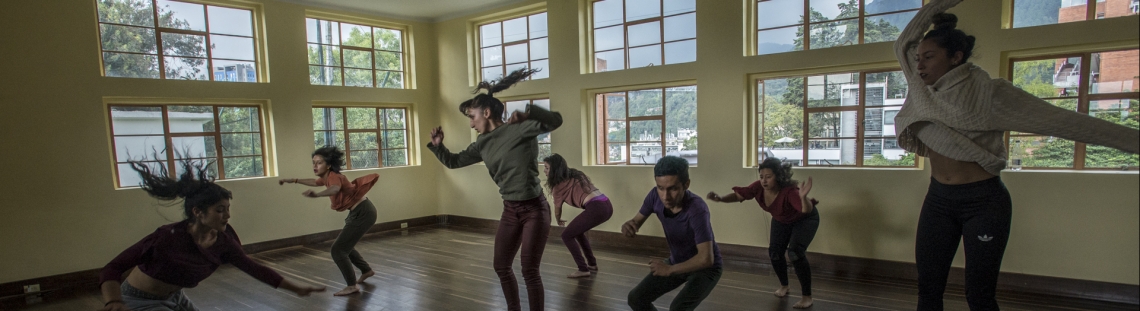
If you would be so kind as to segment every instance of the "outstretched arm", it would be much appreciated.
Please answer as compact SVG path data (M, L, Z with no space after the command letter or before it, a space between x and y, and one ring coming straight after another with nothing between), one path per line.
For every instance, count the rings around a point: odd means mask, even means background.
M441 127L437 127L431 131L431 141L428 145L428 147L444 166L451 169L465 167L482 161L479 149L475 143L470 144L467 149L457 154L451 152L443 144L444 133Z
M529 111L525 113L515 112L509 121L512 123L519 123L524 127L522 136L536 136L553 131L561 126L563 121L560 113L547 110L539 106L531 105Z
M1004 131L1015 131L1054 136L1076 141L1115 148L1133 154L1140 153L1140 131L1081 113L1057 107L1023 90L1004 80L994 80L995 85L993 97L995 101L992 105L990 120L993 128Z
M736 203L744 201L744 200L734 192L730 193L726 195L722 196L710 191L707 196L708 199L715 202L732 203Z
M312 187L320 186L316 183L316 179L308 179L288 178L279 179L279 186L287 183L291 183L300 184Z
M900 34L894 45L896 57L900 64L902 70L909 80L913 79L917 80L921 80L916 69L915 54L913 51L919 43L931 25L934 16L947 10L959 4L962 0L933 0L920 9Z

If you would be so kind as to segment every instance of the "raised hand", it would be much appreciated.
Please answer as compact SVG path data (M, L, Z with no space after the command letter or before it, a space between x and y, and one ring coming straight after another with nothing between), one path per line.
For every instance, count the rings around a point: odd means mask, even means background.
M807 198L808 192L809 194L812 188L812 178L808 176L808 179L800 184L800 195Z
M302 194L303 196L308 197L314 198L318 197L314 191L310 190L305 190Z
M564 220L559 219L557 222L560 227L565 227L567 222Z
M431 144L434 146L439 146L442 142L444 138L444 133L441 127L436 127L431 130Z
M714 192L710 191L707 195L707 198L712 201L717 202L721 202L721 197Z
M622 233L627 237L631 238L635 237L638 230L637 225L635 221L631 219L622 225Z
M656 276L668 276L672 274L672 266L658 259L652 259L649 264L652 274Z

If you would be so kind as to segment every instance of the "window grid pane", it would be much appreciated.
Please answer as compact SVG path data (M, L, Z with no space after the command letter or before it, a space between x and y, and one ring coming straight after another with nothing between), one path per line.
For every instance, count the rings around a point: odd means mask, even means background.
M403 35L402 30L353 24L310 18L306 18L310 85L328 85L404 89L405 65Z
M595 108L598 114L597 125L598 133L595 139L598 143L597 162L601 164L651 165L664 156L681 156L696 166L698 150L696 125L697 121L697 91L696 86L672 87L635 90L621 92L597 94L595 98Z
M696 61L696 18L694 1L662 0L607 0L594 2L590 10L594 23L591 39L593 44L594 72L601 72Z
M480 25L477 40L481 45L479 51L479 59L480 79L486 81L498 79L512 71L521 68L528 68L539 69L540 73L533 74L528 80L549 78L548 61L548 45L547 16L546 11L526 16Z
M316 148L327 146L336 146L346 153L346 170L399 166L408 166L407 119L406 108L365 107L318 107L313 109L314 144Z
M832 0L757 0L755 10L750 12L756 24L756 55L779 53L869 43L894 41L916 13L922 4L922 0L890 1L877 1L869 3L864 7L859 5L867 1L859 1L853 6L846 5L848 1ZM806 20L801 16L812 16ZM798 12L791 15L787 12Z

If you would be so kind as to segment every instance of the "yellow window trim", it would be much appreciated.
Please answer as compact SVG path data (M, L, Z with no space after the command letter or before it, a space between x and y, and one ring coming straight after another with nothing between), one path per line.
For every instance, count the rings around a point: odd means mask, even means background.
M475 86L478 82L482 81L481 63L481 50L480 45L481 39L479 29L481 25L547 12L547 6L546 1L532 4L525 5L489 14L480 16L467 20L467 36L469 75L469 86ZM548 19L548 35L549 33L549 17Z
M1087 53L1092 52L1131 49L1136 49L1140 48L1140 39L1128 40L1076 45L1060 46L1018 50L1002 51L1001 56L998 77L1006 78L1010 76L1009 67L1011 59L1036 57L1043 56L1062 54Z
M404 78L404 89L417 89L416 81L415 58L416 55L415 50L413 29L412 25L358 15L321 10L305 9L305 17L309 18L339 22L344 22L361 25L398 30L402 32L402 43L404 57L403 61L404 71L406 75Z
M642 165L612 165L598 164L597 158L593 156L597 151L596 145L598 132L596 130L598 120L596 118L597 110L595 100L596 95L601 94L614 92L646 89L663 88L682 86L698 86L697 80L692 79L688 80L682 80L643 84L608 87L582 90L582 98L581 112L585 117L581 118L580 137L587 137L587 139L583 139L581 143L586 144L581 148L583 162L582 165L587 166L622 167L646 167ZM698 106L700 96L698 92ZM691 165L691 167L696 167L696 165Z
M420 134L418 126L419 122L419 116L414 103L384 102L366 102L344 101L312 101L312 108L351 107L380 108L400 108L405 109L406 113L405 120L405 125L407 129L407 136L405 137L408 151L408 166L417 166L421 165L420 156L419 140ZM365 170L391 168L400 168L398 167L383 167L379 168L358 169Z

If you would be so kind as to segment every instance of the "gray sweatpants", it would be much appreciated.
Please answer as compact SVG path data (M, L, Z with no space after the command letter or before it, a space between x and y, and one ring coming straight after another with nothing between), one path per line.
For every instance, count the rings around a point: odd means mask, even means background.
M354 248L362 237L375 223L377 218L376 209L369 199L365 199L349 212L345 220L345 226L331 247L331 256L341 272L348 286L356 285L356 276L353 266L357 267L363 274L372 270L368 264Z

